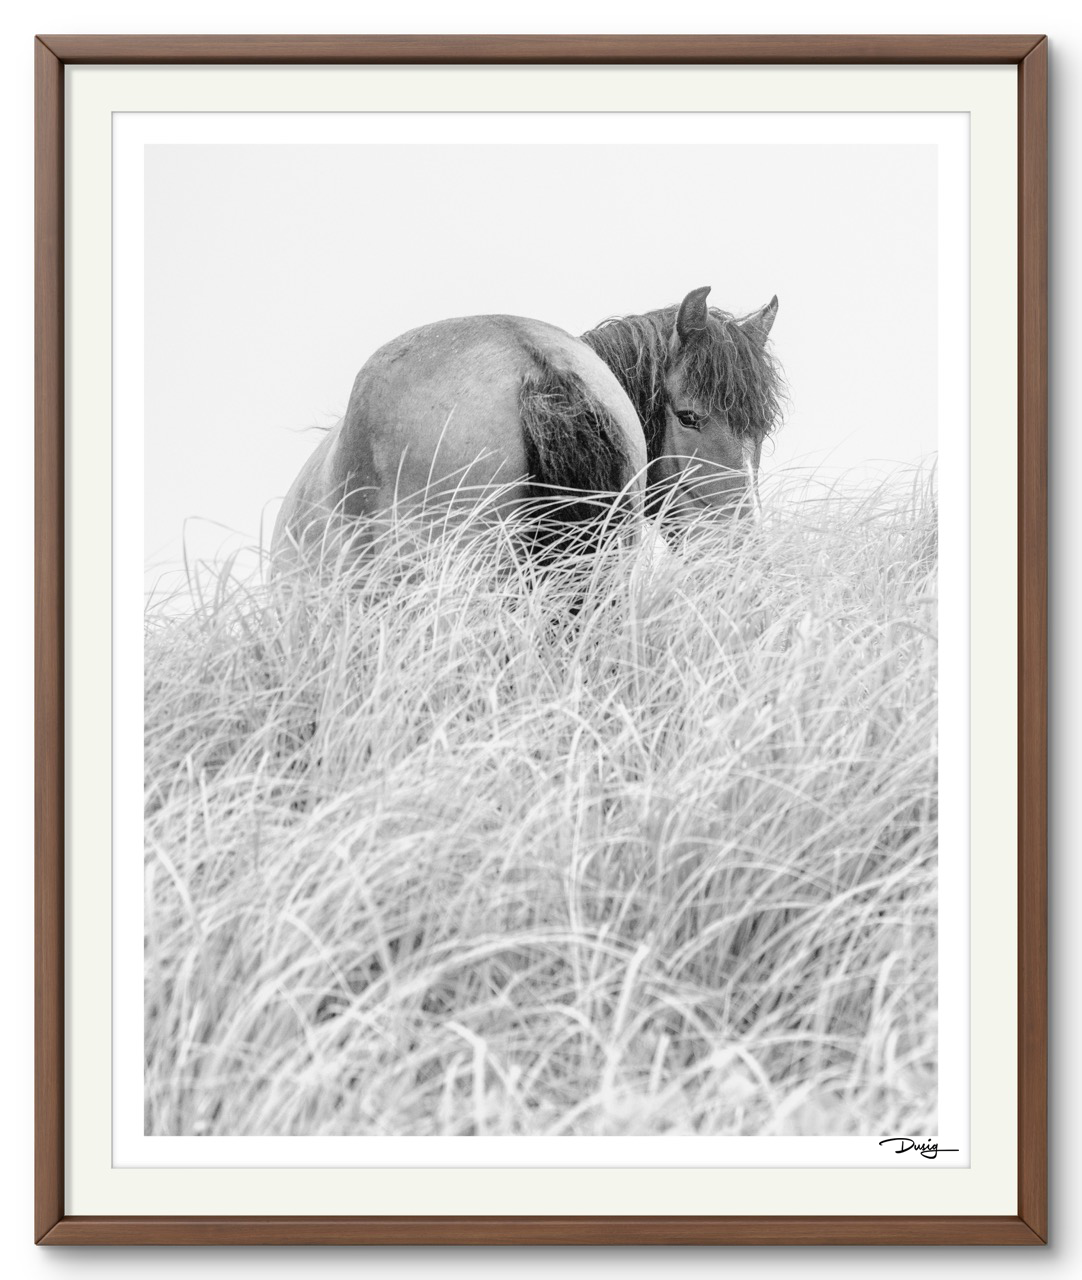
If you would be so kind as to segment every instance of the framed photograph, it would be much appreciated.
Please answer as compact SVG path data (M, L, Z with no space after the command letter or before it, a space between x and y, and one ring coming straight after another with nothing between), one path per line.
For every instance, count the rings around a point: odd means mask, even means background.
M44 36L37 38L37 1048L35 1237L40 1243L1041 1244L1045 1239L1046 414L1046 38L1041 36L237 37Z

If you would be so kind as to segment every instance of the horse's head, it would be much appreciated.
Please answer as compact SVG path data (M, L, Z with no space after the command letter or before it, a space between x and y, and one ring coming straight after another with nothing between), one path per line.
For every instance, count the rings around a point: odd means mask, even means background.
M672 505L689 513L705 508L717 514L759 515L758 470L763 441L772 429L779 412L780 376L766 343L778 308L777 296L761 309L740 319L706 305L709 286L691 291L678 308L669 341L664 378L665 412L664 434L652 470L652 480L666 491Z

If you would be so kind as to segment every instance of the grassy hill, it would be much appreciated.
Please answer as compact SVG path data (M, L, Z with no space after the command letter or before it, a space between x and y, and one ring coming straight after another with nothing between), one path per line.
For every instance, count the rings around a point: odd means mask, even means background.
M193 609L150 611L146 631L146 1130L156 1134L863 1134L935 1132L937 1097L936 855L937 845L936 513L933 483L920 475L864 493L806 488L774 497L768 523L740 537L730 528L692 527L678 546L611 547L587 562L538 575L516 557L506 528L465 528L431 542L389 530L361 562L254 586L231 580L228 564L202 570Z

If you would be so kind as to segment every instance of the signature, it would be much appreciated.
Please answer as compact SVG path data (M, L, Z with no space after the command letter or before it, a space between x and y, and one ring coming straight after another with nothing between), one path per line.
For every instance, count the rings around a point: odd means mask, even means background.
M879 1145L896 1144L893 1154L901 1155L915 1150L922 1158L933 1160L941 1153L956 1152L960 1149L940 1147L937 1142L919 1141L910 1137L891 1137L880 1140Z

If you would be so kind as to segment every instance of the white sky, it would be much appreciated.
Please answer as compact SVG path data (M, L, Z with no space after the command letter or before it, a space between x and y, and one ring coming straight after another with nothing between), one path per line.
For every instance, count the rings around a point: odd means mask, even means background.
M153 145L145 154L145 552L151 577L180 555L182 530L194 555L213 556L233 529L244 543L269 532L280 498L320 436L305 427L330 424L343 412L357 370L379 345L411 327L449 316L498 311L540 318L578 333L612 314L636 313L674 302L695 286L711 284L711 303L741 314L779 294L780 306L772 337L789 382L792 405L762 478L794 464L868 470L883 460L914 462L937 451L937 215L935 147L916 145L745 145L604 145Z

